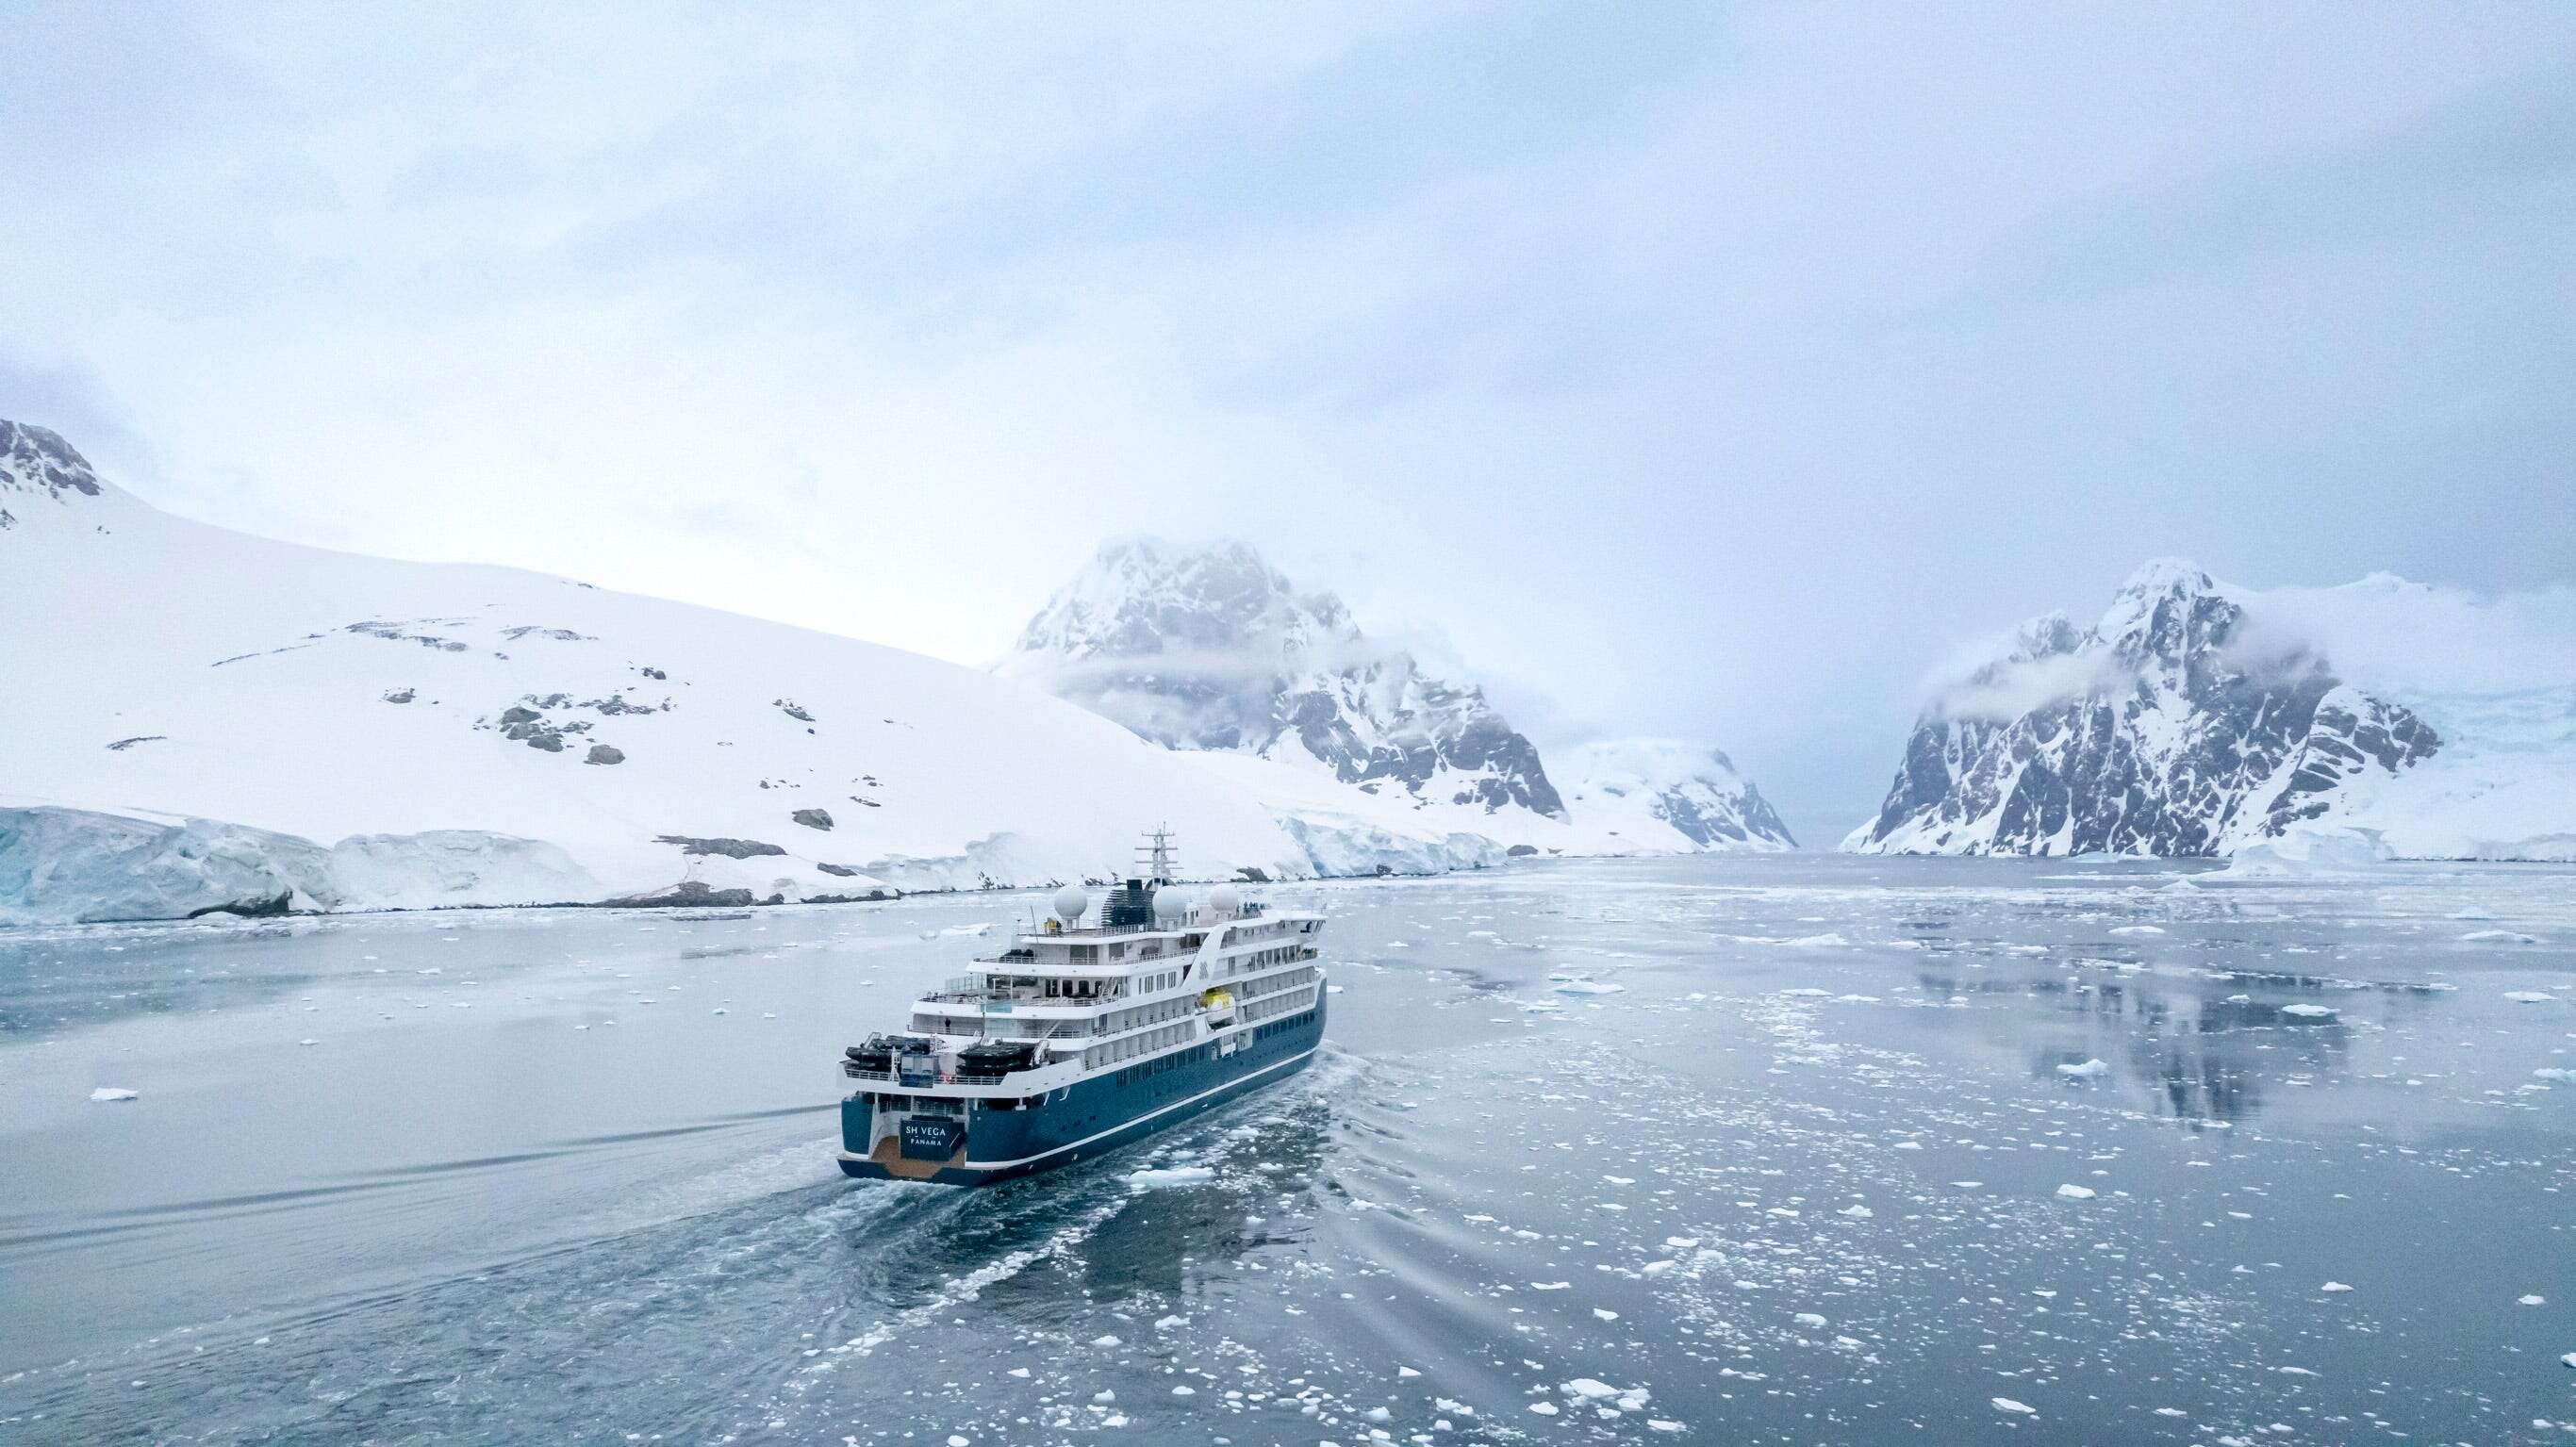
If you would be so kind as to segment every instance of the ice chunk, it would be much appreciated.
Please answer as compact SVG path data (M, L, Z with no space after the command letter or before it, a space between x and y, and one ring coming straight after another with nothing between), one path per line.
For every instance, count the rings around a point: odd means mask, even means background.
M2517 944L2539 944L2538 938L2530 934L2501 929L2490 929L2465 933L2460 938L2463 943Z
M1809 1312L1797 1313L1792 1319L1796 1324L1810 1329L1823 1329L1828 1323L1828 1319L1820 1314Z
M1614 1398L1624 1394L1620 1390L1596 1379L1578 1378L1564 1384L1562 1390L1569 1395L1589 1400Z
M2133 937L2160 936L2167 932L2163 927L2155 925L2132 925L2112 928L2109 933L2115 936Z
M2072 1184L2061 1184L2057 1189L2055 1194L2062 1199L2081 1200L2094 1199L2098 1193L2093 1189Z
M1555 1403L1547 1401L1537 1401L1529 1404L1527 1410L1533 1413L1544 1416L1554 1416L1559 1414L1560 1409Z
M2294 1003L2281 1007L2281 1014L2302 1018L2324 1018L2334 1016L2338 1012L2333 1008L2307 1003Z
M130 1101L137 1099L140 1093L135 1090L121 1087L99 1087L92 1091L89 1098L92 1102L100 1103Z
M2005 1397L1997 1396L1990 1399L1992 1406L1999 1411L2014 1414L2036 1414L2036 1409L2019 1401Z
M2089 1058L2080 1063L2061 1063L2055 1067L2058 1072L2069 1077L2082 1078L2092 1078L2109 1073L2110 1067L2098 1058Z
M2504 993L2503 998L2519 1003L2551 1003L2556 997L2548 993L2539 991L2513 991Z
M2518 1299L2518 1304L2527 1307L2537 1307L2545 1304L2547 1298L2536 1294L2526 1294Z
M1213 1179L1216 1173L1213 1168L1202 1166L1180 1166L1165 1168L1147 1168L1130 1173L1126 1179L1132 1188L1146 1190L1202 1183Z
M2320 1287L2321 1291L2327 1293L2347 1293L2353 1291L2353 1287L2347 1284L2329 1280Z

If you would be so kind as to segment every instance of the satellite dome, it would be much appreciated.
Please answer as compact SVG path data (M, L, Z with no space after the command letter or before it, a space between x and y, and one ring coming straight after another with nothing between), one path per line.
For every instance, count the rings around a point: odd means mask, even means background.
M1239 912L1242 902L1239 892L1230 884L1220 884L1210 894L1207 902L1210 909L1221 918L1231 918Z
M1052 903L1056 915L1069 926L1075 924L1087 911L1089 904L1087 893L1078 885L1068 884L1060 889L1053 898Z
M1186 918L1191 908L1191 902L1180 890L1172 888L1167 888L1157 892L1154 899L1154 910L1158 922L1166 924L1177 924Z

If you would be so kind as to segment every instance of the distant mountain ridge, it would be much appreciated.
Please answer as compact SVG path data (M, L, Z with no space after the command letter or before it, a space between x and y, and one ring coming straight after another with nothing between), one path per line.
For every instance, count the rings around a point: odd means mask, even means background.
M2025 623L2007 650L1943 693L1920 716L1880 814L1843 841L1846 850L1888 853L2015 854L2113 853L2184 857L2226 854L2309 827L2367 823L2368 808L2446 749L2445 736L2408 706L2344 682L2326 659L2302 645L2263 647L2246 630L2250 598L2188 563L2163 560L2138 569L2097 624L2080 630L2060 614Z
M1769 805L1721 752L1671 740L1614 740L1575 748L1562 780L1476 686L1431 676L1410 653L1366 638L1342 601L1329 591L1302 591L1247 543L1228 541L1193 546L1134 536L1109 542L1038 612L996 671L1043 686L1168 748L1273 760L1446 820L1452 829L1489 834L1521 851L1584 854L1792 848L1795 842Z
M1328 592L1301 593L1247 545L1236 541L1192 548L1141 537L1114 540L1028 624L1001 673L1034 681L1169 748L1242 752L1279 761L1321 764L1342 782L1373 790L1397 789L1426 801L1565 817L1564 803L1534 748L1475 688L1434 679L1405 651L1372 647L1339 598Z

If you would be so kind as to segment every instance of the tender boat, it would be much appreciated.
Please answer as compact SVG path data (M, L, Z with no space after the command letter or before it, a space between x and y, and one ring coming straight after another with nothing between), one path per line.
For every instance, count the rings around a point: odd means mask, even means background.
M876 1035L844 1052L843 1073L860 1085L843 1101L840 1165L849 1176L979 1186L1092 1158L1293 1074L1312 1060L1324 1031L1326 989L1315 943L1325 920L1319 913L1271 910L1223 884L1194 900L1175 884L1169 832L1151 834L1135 873L1107 893L1094 927L1082 924L1093 902L1078 885L1057 892L1051 919L1015 937L1010 947L914 1003L908 1031Z

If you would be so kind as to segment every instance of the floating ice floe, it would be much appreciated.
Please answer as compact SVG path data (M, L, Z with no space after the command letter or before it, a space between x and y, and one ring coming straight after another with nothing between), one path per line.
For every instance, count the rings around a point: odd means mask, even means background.
M2109 931L2110 935L2127 937L2150 936L2161 936L2167 932L2162 926L2150 925L2134 925L2115 927Z
M1130 1173L1127 1178L1130 1185L1138 1189L1150 1189L1202 1183L1213 1179L1216 1173L1213 1168L1202 1166L1179 1166L1164 1168L1147 1168Z
M117 1087L100 1087L93 1090L89 1097L92 1102L101 1103L131 1101L139 1098L139 1092L133 1089Z
M2338 1013L2334 1008L2307 1003L2295 1003L2281 1007L2281 1013L2298 1018L2324 1018L2333 1016Z
M1552 988L1557 993L1573 995L1603 995L1623 992L1625 987L1617 984L1593 981L1586 979L1571 979L1555 984Z
M2096 1198L2097 1193L2094 1189L2072 1184L2061 1184L2054 1193L2060 1198L2076 1200L2084 1200Z
M2036 1409L2024 1403L2005 1397L1997 1396L1990 1399L1992 1405L1996 1410L2013 1414L2036 1414Z
M2538 1079L2562 1082L2576 1082L2576 1070L2554 1067L2543 1067L2533 1070L2532 1075Z
M1545 1416L1554 1416L1559 1414L1560 1409L1555 1403L1543 1400L1529 1403L1527 1410L1533 1413Z
M2462 943L2534 944L2539 943L2538 938L2530 934L2501 929L2490 929L2470 932L2460 936Z
M1828 1325L1828 1319L1820 1314L1808 1312L1796 1314L1792 1319L1796 1324L1810 1329L1821 1329Z
M2527 1307L2534 1307L2546 1305L2546 1298L2537 1294L2526 1294L2518 1299L2518 1304Z
M2513 991L2504 993L2503 998L2519 1003L2551 1003L2556 997L2546 992L2536 991Z
M2098 1077L2109 1073L2110 1067L2098 1058L2089 1058L2080 1063L2061 1063L2055 1067L2058 1072L2069 1077L2082 1078Z
M2320 1287L2321 1291L2327 1293L2345 1293L2352 1292L2355 1288L2347 1284L2329 1280Z

